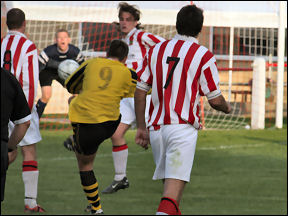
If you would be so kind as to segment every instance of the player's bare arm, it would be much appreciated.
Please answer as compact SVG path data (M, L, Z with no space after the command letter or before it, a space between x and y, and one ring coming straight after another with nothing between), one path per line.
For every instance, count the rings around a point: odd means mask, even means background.
M217 97L209 100L208 101L211 107L219 111L221 111L227 114L231 112L232 111L230 103L227 102L223 96L224 95L221 95Z
M146 97L147 92L143 90L136 88L134 95L135 105L135 109L137 128L137 132L135 138L135 143L139 145L146 149L148 148L149 140L148 132L146 128L145 117Z

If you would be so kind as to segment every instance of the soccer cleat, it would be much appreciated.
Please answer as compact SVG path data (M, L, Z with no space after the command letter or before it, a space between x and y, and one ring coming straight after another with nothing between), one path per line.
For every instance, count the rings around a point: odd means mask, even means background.
M92 207L90 203L84 210L86 212L91 212Z
M39 205L35 206L37 207L31 208L27 205L25 205L24 213L25 212L26 213L41 212L47 212Z
M102 191L102 193L107 194L115 193L116 192L121 189L124 189L129 187L129 182L127 178L128 177L124 177L122 180L118 181L113 180L112 184L106 188L106 189Z
M102 209L94 210L91 209L91 214L94 215L101 215L102 214L103 216L104 213Z
M64 143L64 147L70 151L74 151L73 142L74 142L73 135L71 135L64 141L63 145Z

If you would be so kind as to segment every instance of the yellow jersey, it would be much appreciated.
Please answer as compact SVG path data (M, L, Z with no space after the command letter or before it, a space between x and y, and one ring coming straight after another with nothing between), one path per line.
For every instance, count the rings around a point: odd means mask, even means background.
M69 119L71 122L84 123L101 123L107 121L113 121L118 119L120 114L120 100L125 97L129 97L133 96L136 88L137 79L137 75L135 71L131 69L129 69L123 64L121 62L110 59L102 58L96 58L85 61L78 69L66 79L65 86L70 93L74 94L78 94L71 102L69 106Z

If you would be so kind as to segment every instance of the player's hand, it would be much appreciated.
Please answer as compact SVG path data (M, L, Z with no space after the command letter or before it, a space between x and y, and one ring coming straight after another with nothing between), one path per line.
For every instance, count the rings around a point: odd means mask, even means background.
M136 133L135 140L136 144L140 145L141 146L146 149L148 149L149 139L149 135L147 129L142 129L138 128Z

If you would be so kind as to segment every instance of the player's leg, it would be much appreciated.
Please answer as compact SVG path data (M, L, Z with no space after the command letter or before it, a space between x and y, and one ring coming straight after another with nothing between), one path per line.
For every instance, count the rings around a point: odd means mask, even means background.
M99 146L105 139L110 138L115 131L120 122L120 118L116 121L110 121L97 124L86 124L72 123L73 131L75 138L74 148L78 163L80 174L82 187L90 204L85 211L90 210L92 214L103 213L100 202L100 197L98 193L98 183L93 171L93 164L95 156Z
M165 213L169 215L181 215L181 210L180 212L179 206L182 196L183 192L186 182L181 180L175 179L168 179L170 178L164 180L164 190L162 198L158 207L157 214Z
M116 192L120 189L124 189L129 187L129 182L126 176L126 172L128 156L128 147L127 143L125 139L125 135L128 129L134 124L136 120L134 108L134 98L125 98L121 100L120 104L121 122L118 127L114 134L113 134L111 138L112 144L112 154L115 172L114 179L111 184L102 191L102 193L112 193Z
M95 176L93 169L93 164L96 154L97 153L95 153L91 155L87 155L79 154L76 150L75 153L77 159L80 177L83 190L90 204L89 206L89 210L95 213L103 213L103 211L100 202L100 197L98 191L98 182Z
M190 176L193 164L194 157L198 133L197 130L188 124L184 124L180 125L166 125L160 128L159 132L150 131L150 140L156 167L154 174L153 179L165 179L164 186L163 196L158 208L158 214L163 214L161 213L180 215L181 213L179 206L184 188L185 184L190 181ZM159 143L161 144L159 148Z
M37 199L38 181L39 173L37 160L36 153L36 143L42 140L39 128L39 118L35 107L32 108L31 115L30 126L21 142L17 145L21 147L21 152L23 157L22 168L22 177L24 184L24 189L25 197L24 201L25 205L25 211L32 212L44 212L44 209L40 207L37 203ZM10 135L15 125L12 122L9 122L9 133Z
M95 176L93 169L93 165L97 150L100 143L98 143L93 134L93 125L74 123L72 123L74 138L75 136L75 143L73 143L75 151L75 155L77 159L82 188L84 192L89 203L89 210L95 213L102 213L100 201L100 197L98 191L98 182ZM94 133L98 133L97 128L94 128Z
M25 193L25 197L24 201L25 205L25 211L34 211L33 209L39 208L37 207L37 203L36 198L37 200L38 181L39 173L37 160L36 155L36 144L33 144L29 145L21 146L22 153L23 157L22 170L22 178L24 183Z

